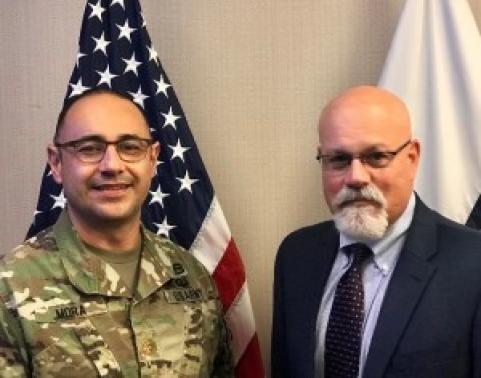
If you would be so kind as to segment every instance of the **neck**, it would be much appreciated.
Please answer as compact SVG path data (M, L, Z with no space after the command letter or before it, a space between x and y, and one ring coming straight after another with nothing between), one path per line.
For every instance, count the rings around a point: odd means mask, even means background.
M118 222L109 222L87 223L83 221L73 213L67 211L71 222L81 239L86 243L97 248L109 251L129 251L135 248L139 245L141 239L140 226L140 220L138 217L128 221L123 220Z

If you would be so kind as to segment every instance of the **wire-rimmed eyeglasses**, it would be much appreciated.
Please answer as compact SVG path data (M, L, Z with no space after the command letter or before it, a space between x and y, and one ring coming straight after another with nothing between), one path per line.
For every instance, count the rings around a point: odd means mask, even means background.
M339 174L345 171L351 164L354 159L358 159L363 165L366 165L372 168L383 168L389 165L399 152L400 152L412 142L411 138L393 151L371 150L357 154L352 154L345 152L338 152L331 154L318 154L316 158L322 163L322 166L325 171L330 173Z
M104 158L108 145L114 145L118 154L120 159L126 162L132 163L137 162L145 158L148 149L155 141L151 139L147 139L135 137L128 137L122 138L116 141L107 141L97 137L88 137L62 143L56 142L53 144L58 148L64 148L71 151L81 162L90 164L99 163Z

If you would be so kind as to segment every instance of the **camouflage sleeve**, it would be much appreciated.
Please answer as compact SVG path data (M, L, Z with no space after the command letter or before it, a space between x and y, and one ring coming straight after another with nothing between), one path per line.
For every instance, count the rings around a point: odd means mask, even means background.
M213 368L212 377L217 378L223 378L234 377L234 368L233 357L230 345L231 343L231 335L223 316L221 315L219 325L219 341L218 346L217 353L214 360L214 364Z
M22 331L17 321L6 307L5 302L0 302L0 377L7 377L11 378L16 377L29 377L28 360Z

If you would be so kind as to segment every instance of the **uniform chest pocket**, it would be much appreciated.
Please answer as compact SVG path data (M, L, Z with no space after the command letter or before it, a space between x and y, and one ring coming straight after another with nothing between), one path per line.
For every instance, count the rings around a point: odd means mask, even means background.
M217 335L214 330L215 326L218 322L218 313L215 300L206 298L202 290L189 288L185 290L164 290L149 299L138 304L134 307L132 315L132 322L138 348L138 354L142 375L149 376L175 376L198 377L203 376L202 371L211 364L209 360L213 353L210 349L211 340L217 341Z
M30 329L33 354L32 361L34 376L96 377L100 376L107 377L121 377L119 364L100 333L92 323L90 318L107 313L106 304L94 302L85 302L77 304L67 304L50 308L45 312L36 314L35 321L31 326L36 329Z

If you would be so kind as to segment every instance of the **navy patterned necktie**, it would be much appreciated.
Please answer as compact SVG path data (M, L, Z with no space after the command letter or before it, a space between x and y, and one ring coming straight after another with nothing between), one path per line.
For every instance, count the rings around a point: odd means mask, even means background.
M341 278L337 285L326 331L325 348L325 378L357 378L359 373L359 360L362 338L362 329L364 317L364 293L361 268L363 263L373 252L364 244L357 243L343 247L348 255L353 255L353 260L351 265Z

